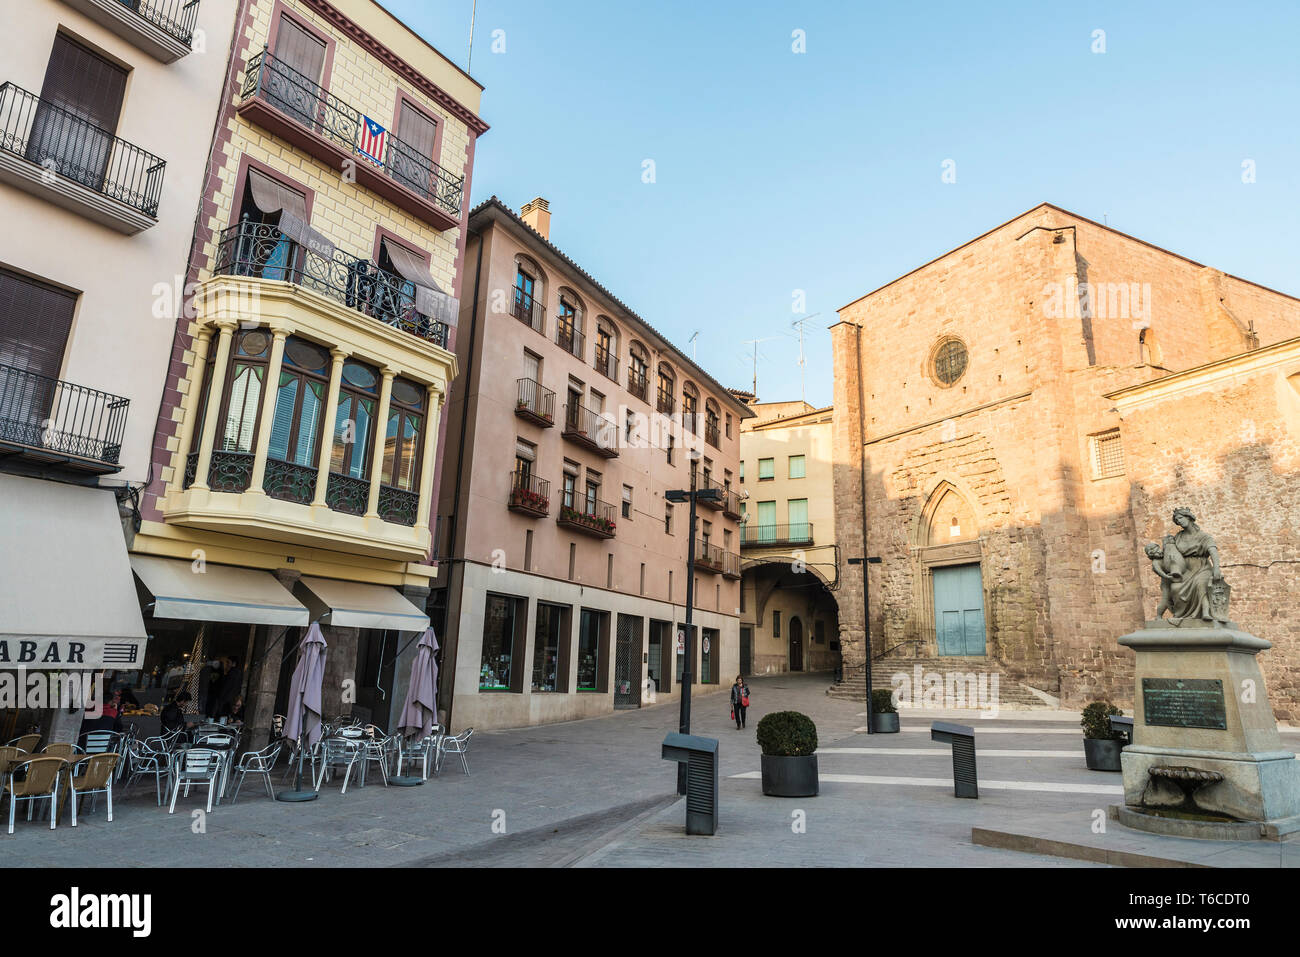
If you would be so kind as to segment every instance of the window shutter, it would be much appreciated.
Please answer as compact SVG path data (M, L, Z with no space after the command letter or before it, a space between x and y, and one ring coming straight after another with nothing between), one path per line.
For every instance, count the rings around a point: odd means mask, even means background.
M312 83L317 84L321 82L326 50L326 45L291 19L282 14L279 23L274 54L275 58L309 79Z
M437 158L433 156L436 134L436 123L407 102L403 102L399 114L397 133L398 138L402 140L418 155L432 160Z
M4 270L0 270L0 363L54 378L59 376L77 298L75 294L49 286Z
M126 79L126 71L99 56L62 34L56 34L40 98L47 105L65 110L111 134L115 133L120 113Z

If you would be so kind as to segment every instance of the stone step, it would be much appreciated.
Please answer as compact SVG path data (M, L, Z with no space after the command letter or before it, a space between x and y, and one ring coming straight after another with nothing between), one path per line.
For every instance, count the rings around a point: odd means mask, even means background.
M911 678L919 665L924 674L935 673L946 675L956 672L999 675L998 702L1001 707L1038 709L1052 707L1026 686L1007 677L997 662L986 657L964 656L959 657L923 658L889 656L874 661L872 667L872 684L875 689L893 690L894 685L892 679L895 674L904 674ZM859 672L826 690L828 695L834 698L865 701L865 675Z

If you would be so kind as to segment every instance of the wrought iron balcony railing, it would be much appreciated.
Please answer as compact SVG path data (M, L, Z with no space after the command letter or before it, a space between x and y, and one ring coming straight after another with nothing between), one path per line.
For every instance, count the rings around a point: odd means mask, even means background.
M599 500L589 501L581 499L576 503L577 507L562 504L556 520L557 525L568 527L599 538L613 538L616 533L615 509L612 504Z
M560 316L557 325L555 342L571 354L581 359L584 351L584 335L575 327L572 317Z
M412 283L379 267L375 262L354 257L337 249L330 258L292 241L272 225L245 220L221 232L212 273L217 275L250 276L262 279L290 282L331 298L370 317L446 348L448 341L448 325L420 313L416 307L416 293Z
M712 480L708 474L692 474L696 490L716 490L719 494L718 499L708 499L702 498L698 499L698 505L718 511L724 508L727 491L722 485Z
M603 348L598 344L595 349L595 358L594 367L606 377L614 381L618 379L618 359L609 348Z
M647 401L648 391L648 379L645 373L637 370L634 366L630 366L628 370L627 386L630 393L643 401Z
M555 393L531 379L523 378L517 381L517 392L516 415L543 427L552 427L554 423L554 405Z
M741 517L741 497L736 491L724 487L724 498L723 509L724 515L737 520Z
M114 467L118 466L129 405L128 399L7 365L0 365L0 443L29 449L42 454L54 453L84 459Z
M695 563L698 568L714 573L722 573L724 565L723 552L721 548L711 544L705 540L697 540L696 546Z
M511 314L538 333L545 334L545 309L542 304L519 288L515 286L511 309Z
M258 99L272 106L307 130L327 140L357 159L358 164L366 163L457 221L462 208L464 180L448 171L397 136L394 130L386 130L382 156L371 158L361 151L363 116L358 109L332 95L317 83L264 49L247 61L242 100Z
M549 512L550 482L534 474L516 470L511 473L511 490L508 502L508 509L542 517L546 516Z
M576 403L567 403L565 409L565 420L562 434L565 438L608 458L619 456L617 422L602 414Z
M723 574L725 578L738 579L742 577L740 554L724 550L723 555Z
M813 524L804 522L785 525L742 525L741 547L768 547L792 545L808 545L813 543Z
M18 157L55 175L65 178L153 218L157 217L166 162L104 129L11 83L4 83L0 88L0 150Z
M192 46L194 30L198 12L199 0L117 0L121 5L141 18L187 46Z

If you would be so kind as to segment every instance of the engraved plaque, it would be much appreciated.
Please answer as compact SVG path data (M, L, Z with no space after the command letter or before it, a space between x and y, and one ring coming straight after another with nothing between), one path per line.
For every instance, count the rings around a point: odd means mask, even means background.
M1197 728L1226 730L1226 709L1222 681L1217 679L1142 678L1142 686L1145 723L1150 726Z

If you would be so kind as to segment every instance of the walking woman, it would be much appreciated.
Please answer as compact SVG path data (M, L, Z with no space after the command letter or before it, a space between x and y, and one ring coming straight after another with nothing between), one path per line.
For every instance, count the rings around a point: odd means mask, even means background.
M736 680L731 689L731 698L732 714L738 730L745 727L747 709L750 702L749 696L750 691L742 675L737 675Z

